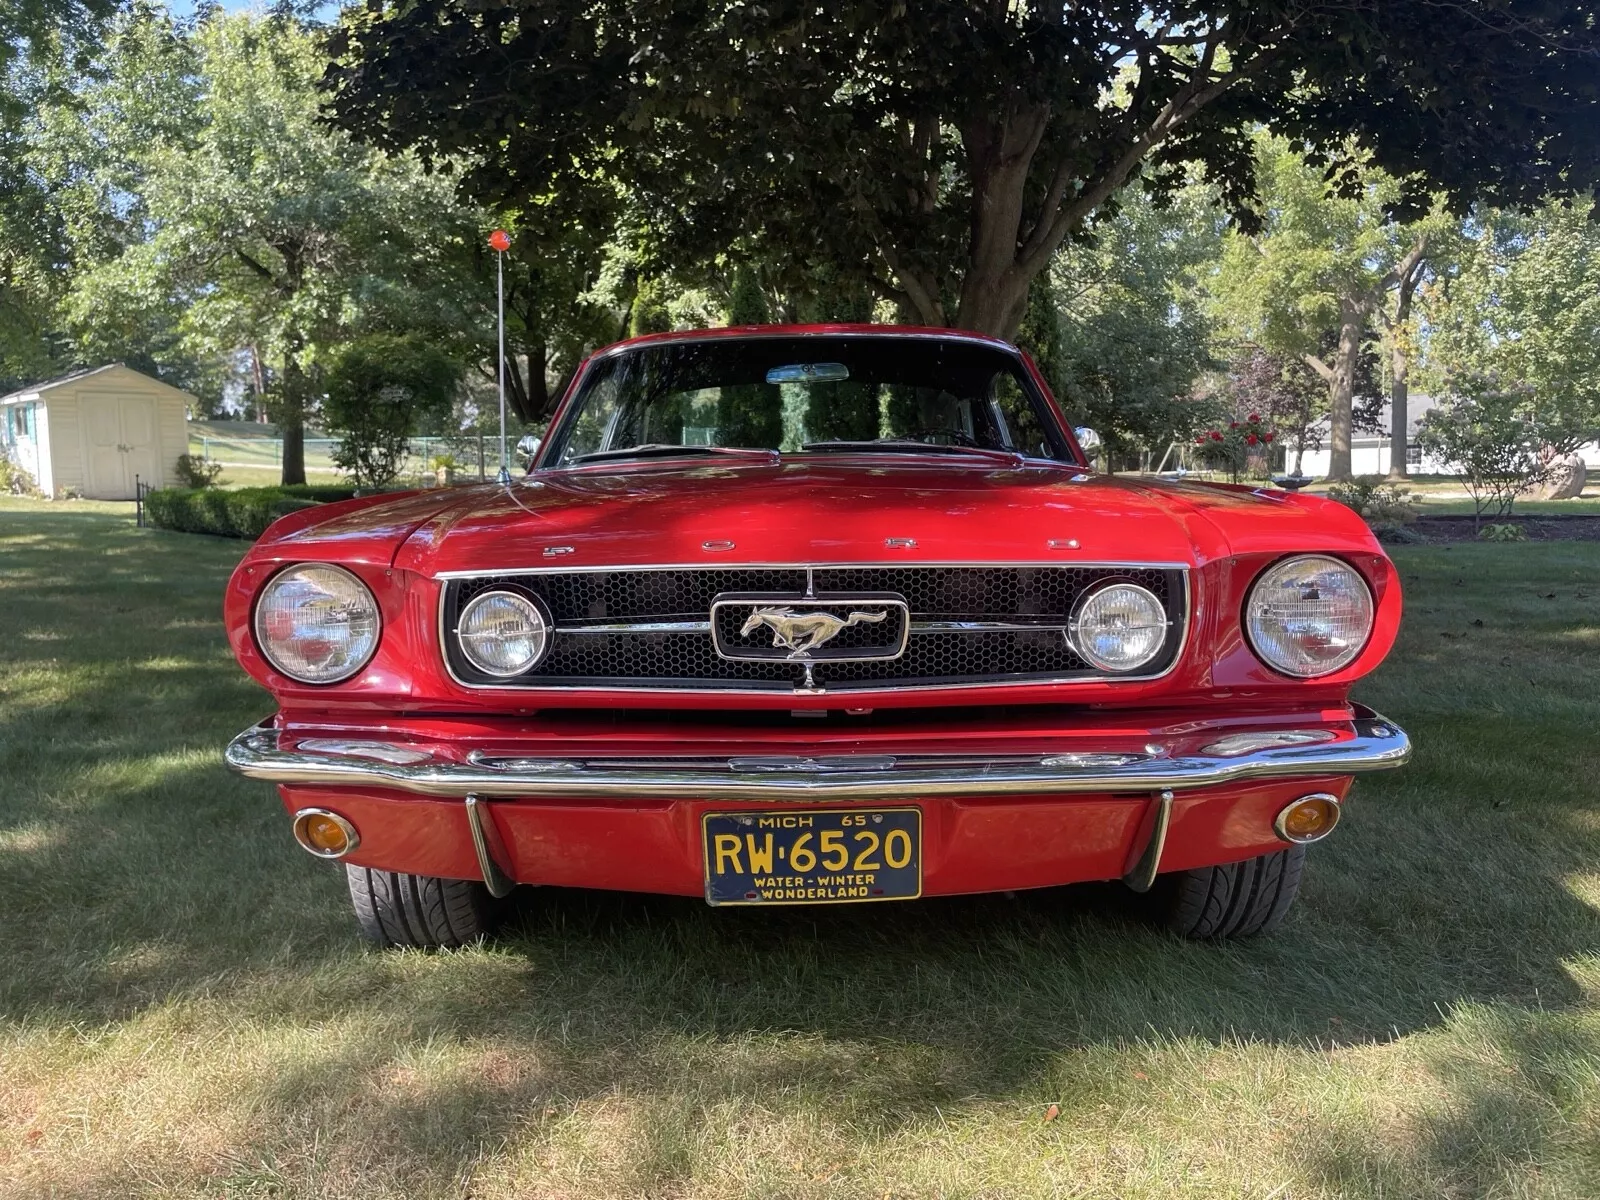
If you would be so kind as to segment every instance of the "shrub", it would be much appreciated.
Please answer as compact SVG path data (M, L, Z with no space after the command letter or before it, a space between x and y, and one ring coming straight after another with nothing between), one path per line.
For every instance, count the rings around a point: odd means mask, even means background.
M1494 542L1517 542L1527 540L1524 528L1520 525L1512 523L1492 523L1483 526L1478 532L1479 540Z
M189 489L202 489L214 487L217 479L223 469L221 463L212 463L203 458L188 454L178 456L176 463L176 473L181 487Z
M1195 456L1206 465L1228 472L1232 482L1238 483L1249 467L1251 458L1258 455L1264 464L1275 434L1257 413L1251 413L1242 420L1230 420L1226 426L1207 431L1196 437Z
M329 374L324 416L330 428L342 437L332 456L335 463L350 472L359 486L380 488L394 480L408 451L410 435L422 424L446 418L462 373L458 364L420 337L374 334L351 344L335 361Z
M1405 526L1417 518L1417 501L1408 488L1384 482L1376 477L1366 476L1329 486L1328 497L1352 509L1372 526Z
M1425 414L1415 440L1425 453L1445 463L1462 481L1473 500L1476 525L1488 511L1499 517L1510 516L1515 497L1537 485L1548 468L1539 451L1550 439L1550 431L1541 426L1531 389L1518 385L1502 388L1491 375L1474 375L1455 380L1450 402Z
M39 495L39 489L34 479L28 472L12 461L5 446L0 445L0 494L35 496Z
M148 493L145 499L146 511L152 525L169 530L253 539L260 536L271 523L283 515L321 503L347 499L354 493L347 488L292 486L288 487L262 487L225 490L217 488L161 489Z

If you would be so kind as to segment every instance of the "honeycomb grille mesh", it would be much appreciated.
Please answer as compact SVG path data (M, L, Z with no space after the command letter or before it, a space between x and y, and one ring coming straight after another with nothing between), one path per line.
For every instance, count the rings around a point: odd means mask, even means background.
M443 595L444 649L454 674L465 683L504 687L655 688L789 692L805 681L803 664L784 661L729 661L717 655L710 631L571 632L579 628L629 622L709 624L712 600L725 593L771 593L802 597L808 582L805 568L689 569L551 573L450 580ZM1135 581L1162 600L1175 629L1161 655L1138 674L1159 674L1175 657L1186 615L1182 570L1151 568L1057 567L816 567L809 582L816 593L892 593L906 598L913 630L900 658L858 662L818 662L813 665L813 684L832 690L1104 677L1073 651L1061 630L1083 591L1110 579ZM461 657L453 632L460 610L474 595L493 587L538 595L560 629L547 656L530 672L506 681L480 675ZM919 622L1033 622L1049 628L1001 631L917 629Z

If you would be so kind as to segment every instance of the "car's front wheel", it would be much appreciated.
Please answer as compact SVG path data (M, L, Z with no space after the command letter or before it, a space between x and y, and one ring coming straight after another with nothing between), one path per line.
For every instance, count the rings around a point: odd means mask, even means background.
M1246 937L1270 932L1281 924L1298 891L1304 866L1305 846L1297 846L1241 862L1188 870L1166 877L1170 888L1165 921L1169 931L1194 940Z
M437 948L456 947L472 941L489 932L497 920L499 907L482 882L438 878L346 865L347 878L357 920L363 935L374 942L391 947Z

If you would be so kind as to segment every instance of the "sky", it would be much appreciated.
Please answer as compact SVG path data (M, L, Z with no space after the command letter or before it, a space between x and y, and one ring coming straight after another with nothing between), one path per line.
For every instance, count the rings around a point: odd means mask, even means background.
M221 0L223 8L231 12L267 7L271 0ZM192 15L196 6L196 0L167 0L167 6L175 16L184 17ZM337 12L341 5L335 0L327 0L321 7L317 14L321 19L331 19Z

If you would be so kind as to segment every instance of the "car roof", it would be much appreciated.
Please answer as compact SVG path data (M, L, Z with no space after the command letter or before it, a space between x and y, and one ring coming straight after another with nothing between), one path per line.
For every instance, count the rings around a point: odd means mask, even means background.
M608 345L596 351L595 358L625 349L660 343L710 339L830 335L841 335L936 338L980 343L1015 353L1016 347L1003 339L977 332L941 327L856 323L745 325L644 334Z

